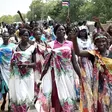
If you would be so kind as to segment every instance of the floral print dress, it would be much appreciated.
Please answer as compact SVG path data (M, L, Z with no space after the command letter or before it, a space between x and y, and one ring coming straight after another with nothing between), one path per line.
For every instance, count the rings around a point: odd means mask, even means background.
M45 60L44 54L46 50L47 45L45 44L47 43L41 42L42 43L35 42L35 45L34 43L36 50L35 48L36 60L36 66L34 72L35 88L34 87L35 91L35 97L38 97L39 88L38 87L38 83L39 83L42 71L44 62Z
M11 43L10 43L7 45L2 44L0 47L0 80L2 88L1 86L0 89L2 94L6 93L8 90L8 86L10 75L10 64L14 49L15 49L16 45Z
M21 68L17 65L15 65L11 70L11 74L9 82L9 88L10 100L10 104L13 111L14 112L25 112L27 111L27 107L31 104L32 104L32 102L34 98L34 72L32 68L25 68L27 67ZM12 60L13 61L15 61L15 63L26 64L28 64L32 62L32 54L34 50L35 47L32 44L31 46L24 51L22 51L18 46L17 48L13 55Z
M41 103L41 108L38 110L41 112L53 112L51 111L60 112L73 112L75 111L75 107L76 93L74 89L75 81L78 77L75 72L71 61L71 51L73 48L72 42L70 41L65 40L62 44L56 40L54 41L49 43L50 47L50 48L46 49L48 50L48 55L46 56L44 65L45 65L49 62L48 61L50 57L50 66L47 72L44 76L42 80L41 91L43 95L40 96L44 96L39 98Z
M96 50L97 51L93 51L89 52L93 55L94 55L95 59L93 73L93 89L92 87L93 93L93 105L92 110L94 110L90 112L112 112L112 59L106 57L102 57L98 51Z
M91 106L93 105L92 94L93 77L93 66L91 60L87 57L78 57L79 59L79 63L81 71L81 78L82 80L80 86L80 111L83 112L91 112ZM78 45L80 50L82 51L84 50L88 51L86 50L90 50L94 49L94 45L93 45L91 40L89 36L87 40L85 40L85 41L79 38L77 38Z

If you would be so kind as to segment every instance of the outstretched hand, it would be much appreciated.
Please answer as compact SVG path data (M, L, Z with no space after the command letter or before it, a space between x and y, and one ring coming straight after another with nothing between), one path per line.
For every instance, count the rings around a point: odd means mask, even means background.
M94 16L93 19L95 22L100 22L100 19L98 17Z
M79 28L75 28L73 29L72 30L71 37L72 39L76 39L76 37L78 37L79 32Z

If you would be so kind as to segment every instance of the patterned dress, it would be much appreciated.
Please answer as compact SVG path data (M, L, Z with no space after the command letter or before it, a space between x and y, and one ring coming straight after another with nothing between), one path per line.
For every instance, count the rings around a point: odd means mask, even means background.
M45 60L44 57L45 59L44 54L46 50L46 46L47 47L45 43L43 42L40 43L36 42L35 41L35 45L34 43L36 50L35 48L36 58L36 62L35 73L34 78L35 82L35 86L34 90L35 88L35 94L37 98L37 96L39 91L39 87L38 89L37 85L39 82L41 75L43 67L43 65Z
M93 102L89 99L92 99L92 92L93 76L93 67L92 63L90 59L86 57L79 57L79 63L81 70L81 76L82 80L80 86L81 84L80 89L80 111L83 112L91 112L91 107L93 104ZM92 50L94 47L92 43L90 38L88 37L89 38L85 41L81 40L83 39L77 38L77 40L79 48L81 51L84 50Z
M28 67L21 68L17 65L13 66L13 67L11 71L11 74L9 82L9 86L10 100L11 107L13 111L14 112L25 112L27 111L27 107L32 104L32 102L34 98L34 72L32 68L26 68ZM19 47L19 45L13 55L12 60L13 61L15 61L15 63L26 64L32 63L32 53L34 52L34 48L36 48L32 45L24 51L22 51Z
M5 45L2 44L0 47L0 81L1 85L0 90L1 88L1 93L3 94L8 91L8 86L10 74L10 64L14 49L15 49L15 44L9 43L11 44Z
M71 51L73 48L72 42L70 41L65 40L62 44L55 40L56 41L54 41L48 44L52 47L48 48L48 54L45 59L45 66L48 62L48 61L50 57L50 66L47 72L43 78L42 80L41 91L42 92L39 98L40 102L40 109L38 105L37 104L38 110L38 112L53 112L51 111L60 112L74 112L75 110L75 106L76 94L74 88L75 83L75 79L77 79L78 78L75 71L74 70L71 60Z
M91 107L91 111L88 112L112 112L112 59L104 57L102 57L98 51L90 51L90 52L95 58L93 73L93 89L92 87L93 93L92 92L93 99L92 99L93 101L93 107Z

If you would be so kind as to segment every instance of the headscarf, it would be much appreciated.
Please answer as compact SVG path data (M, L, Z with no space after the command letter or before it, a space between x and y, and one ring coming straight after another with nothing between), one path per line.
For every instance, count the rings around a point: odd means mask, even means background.
M108 41L108 36L106 32L101 32L99 33L95 33L93 36L93 40L94 42L98 39L103 38L107 39L105 40Z
M96 36L94 40L95 41L98 39L103 38L107 39L107 37L102 35L98 35L100 36Z

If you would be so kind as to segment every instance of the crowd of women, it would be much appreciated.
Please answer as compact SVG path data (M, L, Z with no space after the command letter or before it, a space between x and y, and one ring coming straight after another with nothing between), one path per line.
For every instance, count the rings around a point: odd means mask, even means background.
M27 112L31 105L35 105L37 112L75 112L77 109L81 112L112 112L112 50L112 26L109 26L107 31L101 26L100 22L96 17L95 22L95 28L91 36L87 26L86 26L85 22L77 27L71 26L68 22L66 26L58 23L54 24L50 20L49 24L45 22L40 26L37 22L33 21L29 24L22 24L18 26L12 25L6 25L2 22L2 34L1 32L2 39L0 47L0 92L3 99L1 110L4 111L6 102L7 94L8 92L9 111L16 112ZM80 100L80 104L78 106L77 101Z

